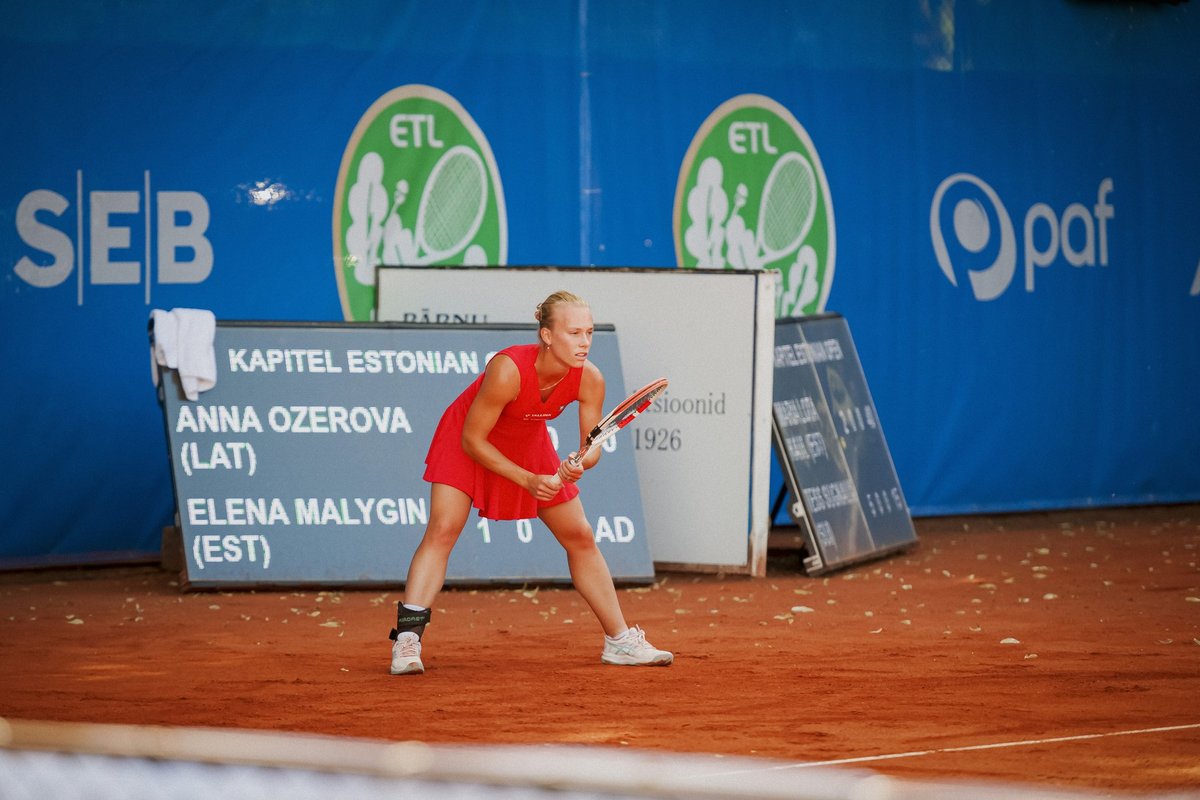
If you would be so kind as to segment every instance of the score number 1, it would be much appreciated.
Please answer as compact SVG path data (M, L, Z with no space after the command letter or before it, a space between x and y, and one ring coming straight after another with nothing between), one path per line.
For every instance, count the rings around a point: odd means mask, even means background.
M531 519L518 519L516 523L517 537L519 541L525 544L531 543L533 538L533 531ZM489 520L485 518L480 518L476 527L480 531L485 544L491 544L491 534Z

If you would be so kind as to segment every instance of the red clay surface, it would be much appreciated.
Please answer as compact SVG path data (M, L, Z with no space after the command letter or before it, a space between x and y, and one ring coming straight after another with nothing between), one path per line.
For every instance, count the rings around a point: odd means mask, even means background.
M176 576L148 567L0 574L0 716L25 719L234 727L448 743L580 743L672 751L763 756L801 763L936 750L907 757L857 762L854 766L917 779L965 778L1136 792L1196 789L1200 782L1200 506L917 520L920 542L913 551L822 578L804 577L797 552L775 551L767 578L664 573L653 586L620 590L628 619L645 627L653 643L677 653L671 668L602 667L599 628L577 595L568 588L446 590L426 635L425 676L389 677L389 627L399 593L371 590L180 593ZM1003 743L1015 746L948 752L950 748Z

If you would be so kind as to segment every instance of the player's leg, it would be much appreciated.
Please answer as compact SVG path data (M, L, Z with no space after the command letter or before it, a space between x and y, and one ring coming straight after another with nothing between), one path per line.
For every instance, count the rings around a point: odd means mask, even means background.
M410 564L404 595L406 603L427 607L431 606L444 583L448 559L466 523L471 511L471 497L459 489L435 482L431 487L430 516L425 532Z
M398 604L396 628L390 633L393 640L391 672L395 674L415 674L423 672L424 668L421 658L421 638L431 615L430 609L444 583L448 560L455 544L465 525L471 509L470 497L458 489L442 484L434 483L431 488L430 517L423 537L410 563L403 601Z
M605 643L602 659L605 663L632 665L664 665L672 662L672 653L655 649L645 641L644 634L638 626L630 627L626 624L607 563L595 542L593 529L587 520L580 501L577 497L568 502L544 508L539 512L539 516L566 552L570 572L574 585L597 617L605 633Z

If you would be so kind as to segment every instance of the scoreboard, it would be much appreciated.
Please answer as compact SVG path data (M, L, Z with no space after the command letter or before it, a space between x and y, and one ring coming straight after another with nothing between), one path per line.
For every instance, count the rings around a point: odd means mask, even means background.
M772 406L774 443L792 499L791 514L803 531L808 544L807 573L818 574L906 548L916 542L916 536L873 400L846 321L838 314L777 320L775 332L773 401Z
M218 375L215 387L188 402L175 372L167 369L159 385L185 563L184 583L198 587L276 584L401 584L429 517L429 485L422 480L425 454L442 412L483 371L491 355L509 345L536 342L536 325L466 325L442 326L365 323L218 323L215 340ZM584 509L616 581L650 582L653 572L633 450L625 430L607 444L602 459L579 483ZM538 519L493 522L473 512L449 560L447 583L472 583L570 580L564 551ZM598 326L589 358L603 371L611 397L623 396L625 389L615 329ZM563 458L579 445L577 404L572 403L550 426L551 437Z

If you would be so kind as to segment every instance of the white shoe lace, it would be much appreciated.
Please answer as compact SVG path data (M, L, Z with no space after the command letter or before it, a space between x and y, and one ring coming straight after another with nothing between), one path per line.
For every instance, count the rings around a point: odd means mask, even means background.
M655 649L646 641L644 631L638 626L631 627L619 643L620 646L634 652L641 651L648 649Z
M412 634L402 634L397 637L394 655L400 657L419 657L421 650L420 639L416 636Z

